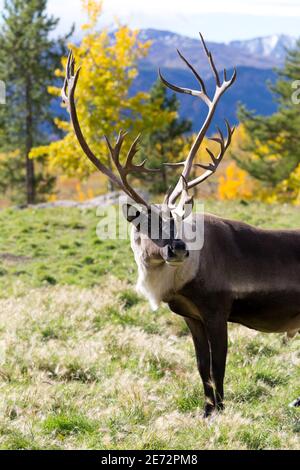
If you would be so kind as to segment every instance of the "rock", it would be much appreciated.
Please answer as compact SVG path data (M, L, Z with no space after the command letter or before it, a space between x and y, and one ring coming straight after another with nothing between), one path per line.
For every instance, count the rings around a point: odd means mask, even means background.
M73 207L78 207L78 203L75 201L66 200L63 200L59 201L46 203L42 203L34 205L29 206L27 207L38 209L44 209L58 207L68 207L66 208Z
M62 200L53 202L43 203L27 206L26 205L22 206L15 207L16 210L20 210L28 208L28 207L36 209L45 209L58 207L67 208L71 208L90 209L100 207L107 207L112 205L116 205L119 203L119 199L125 197L123 192L119 191L115 191L97 197L92 199L81 202L69 200ZM138 192L144 200L149 201L149 194L145 191Z

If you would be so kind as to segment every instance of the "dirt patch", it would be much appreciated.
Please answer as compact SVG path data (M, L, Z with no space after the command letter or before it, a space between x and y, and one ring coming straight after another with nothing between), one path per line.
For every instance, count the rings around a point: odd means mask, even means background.
M11 254L12 253L0 253L0 261L4 261L8 263L14 264L19 263L27 263L32 261L32 258L24 256Z

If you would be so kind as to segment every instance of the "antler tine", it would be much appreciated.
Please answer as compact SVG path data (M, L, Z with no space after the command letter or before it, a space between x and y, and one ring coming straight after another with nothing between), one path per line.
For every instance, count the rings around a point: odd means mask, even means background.
M164 166L171 167L178 167L183 166L185 165L185 161L183 162L177 162L167 163L163 163Z
M70 69L70 64L72 56L72 51L69 51L68 57L67 60L65 77L63 87L61 91L62 98L64 103L67 104L69 100L67 91L68 89L68 85L71 78Z
M127 132L120 130L118 136L115 146L113 149L113 151L112 158L118 170L121 168L120 159L120 153L122 149L123 144L126 136L127 136Z
M203 169L206 170L214 172L217 165L218 159L210 149L206 148L206 151L209 155L212 161L213 162L206 165L204 164L195 164L195 166Z
M195 69L179 50L177 48L177 52L179 56L182 60L192 72L200 84L202 90L205 95L207 95L206 88L206 87L203 80L196 70Z
M140 173L153 172L159 172L161 169L150 169L145 167L146 159L141 163L137 165L133 163L133 159L139 150L138 145L140 141L141 133L137 136L131 145L126 158L125 165L122 165L120 161L120 154L127 132L120 130L115 146L113 147L110 142L106 135L105 137L110 153L112 159L124 183L129 173L134 172Z
M224 148L224 136L220 128L217 125L217 132L218 132L220 137L212 137L208 139L210 140L216 142L220 144L222 151Z
M134 156L138 153L139 150L138 145L140 143L141 135L140 133L133 142L130 148L127 156L126 167L132 164Z
M183 87L180 87L171 83L164 78L159 67L159 71L158 69L159 76L164 85L174 91L180 93L184 94L188 94L199 98L206 103L207 106L210 107L212 103L208 95L207 96L206 88L204 82L200 76L193 67L182 54L178 50L178 53L181 58L191 70L200 84L201 86L201 90L195 90Z
M75 59L72 50L69 53L67 64L67 79L69 80L74 76L75 68Z
M215 173L223 158L231 142L232 138L235 128L231 128L227 120L225 118L225 123L227 130L227 137L226 142L222 133L219 128L218 131L221 132L222 139L215 138L215 139L211 138L210 140L214 140L220 144L220 152L216 157L210 149L206 148L206 150L210 157L213 162L207 165L199 164L193 165L199 167L207 171L202 175L201 175L188 183L189 190L190 189L203 182L210 176Z
M124 170L128 172L149 173L157 173L161 171L160 169L156 169L146 168L145 165L147 161L147 159L145 159L142 163L138 164L133 164L133 159L139 150L138 145L140 141L141 135L142 134L139 134L134 141L131 146L127 155L126 163L124 169Z
M62 99L64 104L67 104L68 97L67 96L67 81L65 78L64 83L64 84L62 88L61 93Z
M225 122L227 130L227 137L226 142L223 134L219 127L217 127L217 129L220 135L220 138L210 138L210 140L217 142L220 146L220 152L218 156L217 157L213 154L214 153L207 148L206 149L206 150L212 159L214 164L215 164L215 171L217 167L220 163L227 149L231 142L231 139L234 129L235 128L231 129L229 124L227 120L225 118Z
M225 120L225 124L227 129L227 136L226 148L228 148L231 143L232 137L235 131L235 127L234 126L231 128L229 123L226 118Z
M137 165L133 163L133 159L139 150L138 145L141 135L139 134L135 139L131 145L126 157L125 165L123 166L120 161L120 154L127 132L123 132L122 129L119 133L115 146L113 147L110 142L106 135L105 137L106 141L113 163L118 171L122 181L125 186L129 189L127 178L130 173L153 173L160 172L160 169L150 169L145 167L146 159L141 163ZM132 191L132 188L129 190Z
M233 74L229 82L230 82L230 86L236 81L237 75L237 71L235 67L233 73Z
M161 71L160 67L158 71L159 72L159 76L161 80L164 84L166 86L174 91L179 93L183 93L192 95L197 92L187 88L177 86L177 85L172 84L166 80L163 76L161 72Z
M237 76L237 73L236 68L234 68L233 73L230 79L228 81L227 76L227 71L228 70L224 69L223 74L224 78L224 82L230 83L230 87L235 81Z
M224 140L224 137L222 132L220 128L218 127L220 126L217 126L217 130L219 134L222 141Z
M108 147L110 156L117 169L119 169L121 165L120 164L120 154L124 139L123 138L121 132L120 132L116 141L115 146L112 145L109 139L106 135L104 136L106 141L107 147Z
M111 156L113 159L113 155L114 149L110 142L109 138L105 135L104 136L105 140Z
M218 88L219 87L221 86L220 79L219 75L217 70L211 53L208 49L204 39L200 31L199 33L202 43L204 50L208 58L210 65L215 77Z

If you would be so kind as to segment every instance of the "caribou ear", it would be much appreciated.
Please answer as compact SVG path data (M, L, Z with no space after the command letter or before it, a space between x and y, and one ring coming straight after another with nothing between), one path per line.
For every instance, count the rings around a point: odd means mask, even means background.
M140 219L141 212L134 206L130 204L124 204L122 207L123 214L126 219L129 223L134 223L135 226L137 226L137 223L140 222L139 217Z

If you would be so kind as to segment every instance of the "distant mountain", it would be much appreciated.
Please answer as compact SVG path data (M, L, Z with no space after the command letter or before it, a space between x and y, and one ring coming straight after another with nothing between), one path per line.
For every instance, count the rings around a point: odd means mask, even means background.
M238 103L242 103L258 114L269 115L275 112L277 108L267 84L276 80L275 67L279 68L283 65L286 54L286 49L293 48L296 43L296 39L286 35L278 35L244 41L233 41L227 44L223 43L208 42L207 45L213 54L218 70L222 70L226 67L229 72L236 66L238 74L236 83L221 100L216 113L216 122L226 117L236 124L237 120L236 112ZM157 79L157 68L161 68L166 78L174 83L189 87L199 86L184 63L179 57L176 50L179 49L208 82L208 89L212 89L214 85L209 65L199 40L183 36L167 31L160 31L152 29L140 31L139 36L143 41L150 40L152 43L148 56L139 63L139 75L134 84L134 91L150 89ZM194 130L196 130L203 115L203 103L196 99L189 96L178 95L181 105L181 115L190 118L193 122Z
M217 109L214 123L221 123L225 117L233 124L237 124L237 118L236 114L238 103L244 104L255 113L268 116L276 111L277 106L267 84L276 80L275 67L282 67L286 54L286 49L293 48L296 43L296 38L284 35L277 35L243 41L233 41L227 44L223 43L208 42L207 44L214 56L217 69L222 70L226 67L229 72L236 66L238 74L236 83L222 98ZM188 87L195 87L199 86L191 73L179 57L176 51L177 47L197 69L206 81L208 90L212 92L214 85L211 71L199 40L186 37L172 32L148 29L140 31L139 36L143 41L151 40L152 44L148 56L139 62L139 74L132 87L132 93L139 91L148 91L159 77L157 71L160 66L166 78L173 83ZM180 112L182 116L191 119L193 123L193 130L198 130L205 112L205 106L200 100L189 96L179 94L178 97L181 103ZM62 113L58 100L53 103L55 111Z
M265 69L257 69L249 67L237 67L238 76L237 81L231 89L224 95L220 101L215 114L215 118L212 124L211 133L214 132L214 127L216 123L221 124L225 117L233 124L238 124L237 113L238 103L242 103L257 114L270 115L274 113L277 108L270 92L266 85L267 81L274 82L276 77L275 73L271 70ZM206 108L202 101L194 97L178 94L178 98L180 102L180 115L191 120L193 124L193 130L195 131L200 128L201 122L206 112ZM164 68L164 72L169 81L188 87L194 87L198 85L189 71L173 68ZM134 91L148 91L157 79L157 71L153 69L141 67L137 78L134 84ZM214 79L210 78L206 80L208 92L212 94L215 84Z
M244 41L233 41L228 44L233 48L245 53L262 58L274 61L275 65L278 61L278 65L279 64L283 63L286 55L286 50L294 48L296 44L296 38L290 36L284 35L271 35L273 36L262 37Z
M229 43L223 43L207 42L208 47L214 55L215 61L221 71L225 67L243 66L264 69L272 68L283 65L285 54L285 49L294 47L296 43L296 39L292 37L284 35L276 35L268 37L254 39L243 41L233 41ZM178 59L176 49L180 49L205 75L209 72L209 67L205 56L202 52L202 48L199 40L187 37L174 33L166 31L160 31L152 29L147 29L140 32L140 38L145 41L148 40L152 41L151 51L143 63L172 68L185 68L184 63Z

